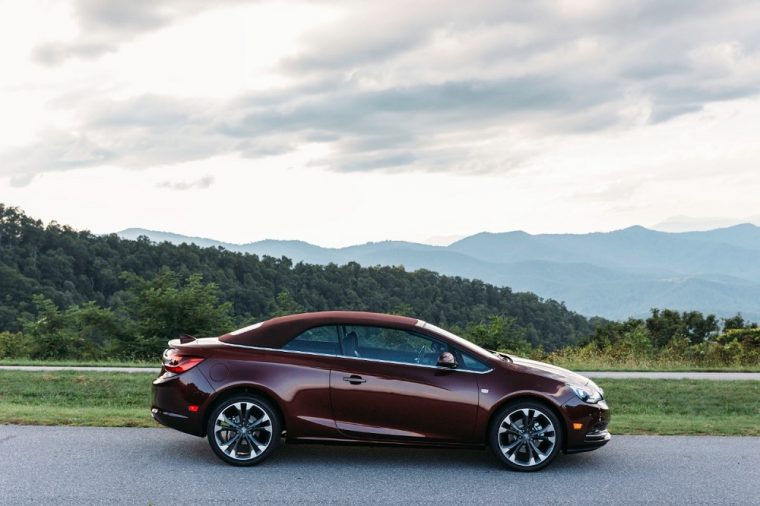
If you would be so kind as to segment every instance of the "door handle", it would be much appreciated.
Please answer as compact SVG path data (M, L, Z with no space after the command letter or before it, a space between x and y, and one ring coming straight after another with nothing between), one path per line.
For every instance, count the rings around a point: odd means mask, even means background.
M350 382L348 383L356 385L367 382L365 378L364 380L361 376L356 375L353 375L349 376L343 377L343 381Z

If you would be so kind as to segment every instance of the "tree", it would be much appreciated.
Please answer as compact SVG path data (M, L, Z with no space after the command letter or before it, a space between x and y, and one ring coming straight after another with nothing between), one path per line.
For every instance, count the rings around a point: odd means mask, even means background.
M646 325L656 347L662 348L674 339L687 339L690 344L696 344L707 341L716 337L719 329L719 323L715 315L710 314L706 316L697 311L679 313L678 311L653 309L651 315L646 321Z
M523 333L515 323L514 318L506 318L502 316L492 316L487 322L483 322L467 327L464 332L464 337L478 345L487 349L498 351L504 351L514 353L522 353L526 352L530 349L530 345L525 339Z
M23 335L27 343L24 348L31 358L40 359L94 359L108 357L111 351L117 348L130 327L130 323L107 309L97 307L94 303L88 303L82 306L71 306L61 311L52 301L40 295L35 295L33 299L37 312L31 317L22 319Z
M294 301L287 290L278 293L275 299L274 308L271 314L272 317L284 316L291 314L295 314L304 312L304 308Z
M230 331L234 327L230 302L220 302L218 287L212 283L203 283L201 274L192 274L183 280L179 275L168 269L163 269L156 277L147 281L139 277L126 275L130 286L128 297L133 318L136 322L137 336L134 343L134 356L154 356L164 348L167 341L183 334L202 336L216 336Z
M748 326L741 314L737 313L735 316L723 319L723 332L726 332L730 330L746 328Z
M0 330L20 331L20 319L36 313L32 295L42 295L60 309L94 303L95 307L109 309L118 315L126 314L134 322L141 321L133 285L135 278L148 283L169 268L183 283L192 275L202 276L203 283L215 284L218 304L228 302L235 326L251 321L260 321L271 316L296 312L341 309L400 313L443 325L465 327L497 315L514 320L513 324L530 343L552 349L576 342L594 329L586 318L570 311L560 303L528 293L515 293L507 287L498 287L479 281L441 275L427 270L408 271L401 267L364 267L354 262L343 265L313 265L293 262L286 258L263 257L188 244L152 243L147 238L125 240L113 235L96 235L54 223L45 226L17 209L0 205ZM163 341L194 326L189 314L165 329L161 324L135 330L125 339L134 341L136 335L160 335ZM170 314L156 316L157 310L145 310L145 320L166 321ZM171 291L165 292L167 297L177 299ZM202 324L198 333L206 333Z

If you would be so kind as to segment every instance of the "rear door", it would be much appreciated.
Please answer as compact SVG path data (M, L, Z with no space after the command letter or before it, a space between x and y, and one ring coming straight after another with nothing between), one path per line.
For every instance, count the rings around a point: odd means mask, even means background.
M343 344L343 351L351 355L336 359L330 374L330 391L333 413L338 430L348 437L359 439L409 441L472 442L478 403L478 373L462 370L435 367L439 353L448 349L448 345L427 336L399 329L352 325L339 326L341 337L349 341L355 339L356 346Z

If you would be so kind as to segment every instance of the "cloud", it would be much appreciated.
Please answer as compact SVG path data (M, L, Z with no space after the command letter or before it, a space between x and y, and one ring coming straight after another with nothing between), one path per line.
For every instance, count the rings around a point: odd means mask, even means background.
M330 154L311 163L342 171L393 170L405 167L434 171L447 167L465 172L480 172L514 167L514 160L494 160L485 165L470 158L483 140L479 133L512 121L518 123L540 115L561 115L568 123L562 128L582 131L589 127L573 121L574 109L583 103L584 97L571 95L570 90L548 76L537 78L456 82L367 91L348 82L332 87L286 90L277 95L256 95L224 101L185 100L149 95L122 100L92 100L80 105L81 96L73 99L82 117L76 134L59 130L45 132L36 143L0 155L0 173L11 174L50 171L105 164L137 169L209 158L230 153L255 158L289 152L301 145L322 141L331 147ZM455 144L445 138L458 137ZM606 92L600 88L597 98Z
M94 59L117 50L119 46L141 35L167 26L183 18L199 14L204 11L233 3L242 3L246 0L220 0L212 2L201 0L73 0L73 11L80 33L74 40L44 42L35 47L32 54L33 59L39 63L47 65L58 65L71 58Z
M236 153L248 159L292 152L308 144L321 143L328 149L309 164L339 171L446 171L471 174L512 171L525 165L552 138L618 130L662 122L701 110L706 104L757 95L760 90L760 33L751 21L760 17L760 4L740 1L715 2L652 1L612 3L591 0L520 2L395 2L386 3L326 2L342 13L335 20L301 36L299 49L284 56L275 67L288 84L230 97L182 99L148 92L119 100L95 94L55 102L77 118L72 128L43 131L37 142L0 154L0 173L22 180L40 172L106 164L139 169ZM75 10L82 35L70 43L37 47L36 58L51 64L74 56L91 59L123 43L201 11L212 2L168 0L150 2L77 0Z
M194 189L208 189L214 182L214 178L208 175L193 181L164 181L157 184L156 187L161 188L182 191Z
M37 174L32 173L30 174L21 174L15 175L11 177L9 182L11 187L18 188L24 187L29 185L33 181Z
M105 164L116 158L117 154L91 140L87 134L76 134L58 130L47 130L40 134L37 142L27 146L10 149L0 155L0 174L11 176L19 185L28 184L35 175L43 172L74 169Z
M641 176L624 180L615 180L604 183L595 188L579 190L573 193L573 197L586 200L607 203L613 203L618 204L621 202L629 203L645 182Z

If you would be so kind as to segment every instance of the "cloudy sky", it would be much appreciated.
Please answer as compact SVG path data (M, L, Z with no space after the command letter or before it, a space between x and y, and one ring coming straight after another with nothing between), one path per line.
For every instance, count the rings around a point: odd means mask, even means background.
M299 239L330 246L385 239L441 241L479 231L584 232L653 224L681 215L703 222L742 220L760 215L760 2L751 1L441 1L359 1L267 2L184 0L0 1L0 202L19 206L32 215L100 233L136 226L243 243L264 238Z

